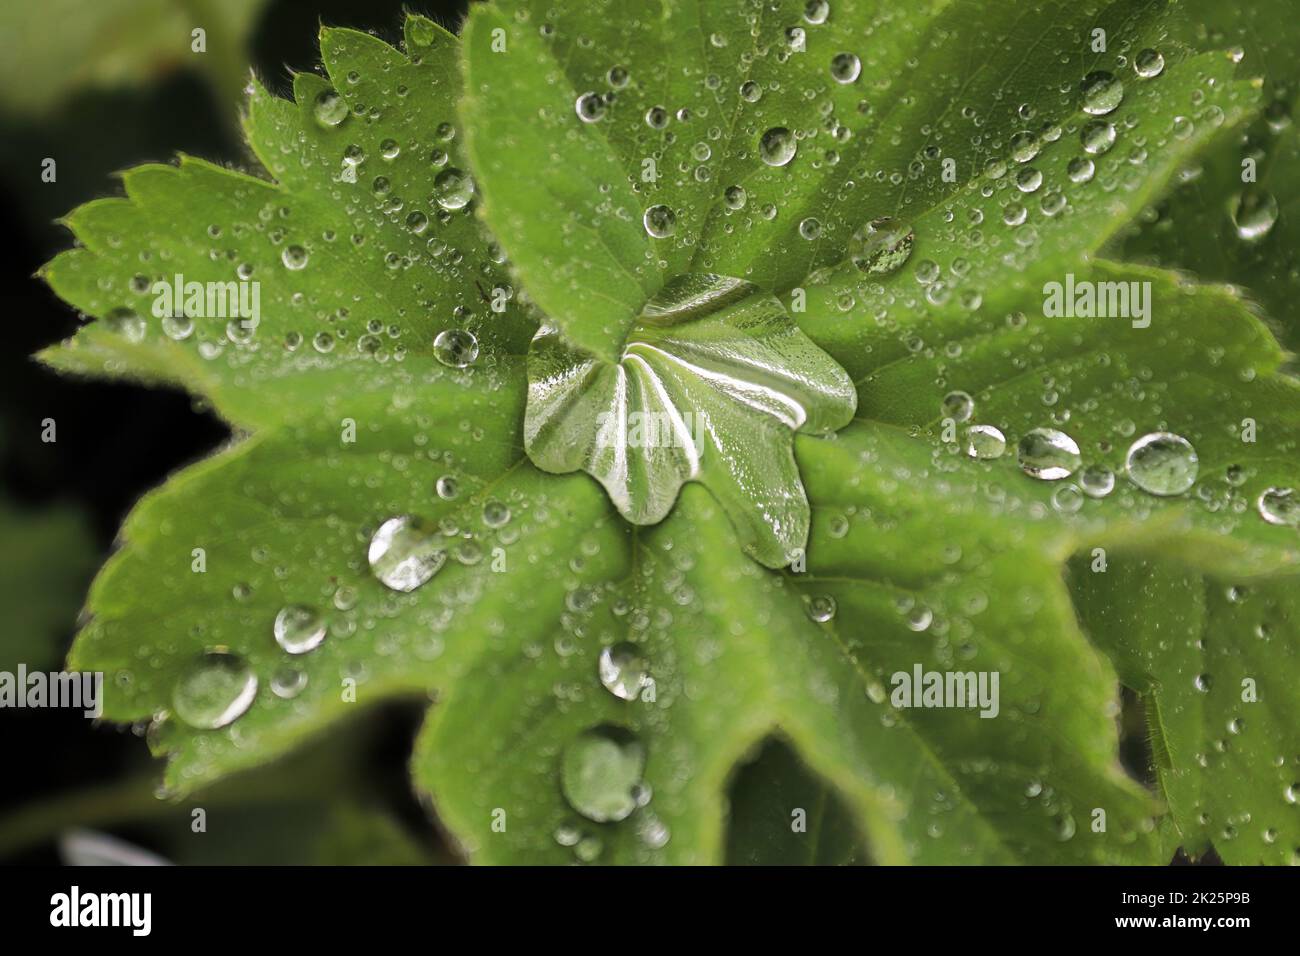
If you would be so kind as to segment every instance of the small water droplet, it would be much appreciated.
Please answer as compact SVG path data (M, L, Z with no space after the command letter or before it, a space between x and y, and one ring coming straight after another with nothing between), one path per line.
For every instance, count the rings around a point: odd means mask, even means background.
M292 699L297 697L308 684L308 675L302 669L286 665L278 669L271 678L271 690L278 697L282 699Z
M1080 132L1080 141L1085 151L1093 156L1106 153L1114 146L1117 136L1115 127L1108 120L1092 120L1084 126Z
M291 271L297 271L305 268L309 260L309 255L305 248L299 245L289 245L282 250L281 259L284 266Z
M112 309L104 318L104 325L113 333L121 336L129 342L134 343L142 342L146 336L147 326L145 319L133 310L125 307Z
M1081 490L1091 498L1103 498L1110 494L1115 486L1115 475L1110 469L1099 465L1090 465L1080 473L1079 480Z
M807 605L808 616L816 623L826 623L833 619L837 609L837 604L833 596L827 595L821 595L810 598Z
M942 400L942 414L956 422L967 422L971 417L974 410L974 400L967 392L955 390L946 394Z
M1152 494L1163 496L1179 495L1191 488L1198 474L1198 457L1192 445L1183 437L1167 432L1155 432L1143 436L1135 441L1128 450L1125 467L1129 478L1140 488Z

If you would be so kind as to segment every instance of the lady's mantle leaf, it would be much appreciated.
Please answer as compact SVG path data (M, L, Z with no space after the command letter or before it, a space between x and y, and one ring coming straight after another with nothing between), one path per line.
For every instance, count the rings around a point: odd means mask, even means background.
M622 516L637 524L654 524L668 515L684 482L697 479L715 495L731 519L746 550L769 567L782 567L798 556L806 542L810 514L792 451L792 432L828 433L851 421L857 397L853 385L842 369L797 329L778 299L741 280L702 275L677 277L648 303L624 345L622 360L616 366L568 346L554 328L545 327L534 341L529 359L529 401L525 424L525 444L534 463L547 472L588 471L605 487Z

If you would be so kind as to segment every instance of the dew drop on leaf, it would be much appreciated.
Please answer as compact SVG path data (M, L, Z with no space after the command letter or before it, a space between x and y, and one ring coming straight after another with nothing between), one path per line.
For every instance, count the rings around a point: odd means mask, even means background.
M1096 116L1106 115L1114 111L1122 102L1124 94L1122 82L1108 71L1094 71L1085 77L1081 86L1081 107L1084 112Z
M303 669L287 665L276 670L272 677L270 687L275 696L286 700L296 698L308 684L308 675Z
M1130 480L1144 491L1161 496L1179 495L1191 488L1198 474L1198 457L1192 445L1183 437L1169 432L1156 432L1145 435L1133 442L1127 453L1125 467Z
M478 341L474 334L466 330L453 328L441 331L435 338L433 344L434 355L440 363L449 367L461 369L469 366L475 362L479 353Z
M1107 120L1093 120L1085 125L1080 132L1080 141L1085 151L1090 154L1097 155L1107 153L1114 145L1117 137L1116 128Z
M626 819L638 807L637 794L646 761L645 748L638 738L625 728L603 724L583 732L566 746L561 757L561 789L566 800L583 817L596 822L616 822Z
M575 111L580 120L586 123L593 123L601 119L607 111L607 105L603 97L594 92L585 92L577 97L575 101Z
M192 727L202 730L216 729L229 725L247 712L257 694L258 678L246 661L238 655L225 650L209 650L193 661L181 675L173 692L173 708L179 718Z
M1294 489L1288 488L1270 487L1261 493L1257 500L1257 510L1261 517L1270 524L1295 527L1300 525L1300 496L1296 495Z
M1022 471L1031 477L1043 480L1059 480L1070 476L1080 466L1080 450L1074 439L1059 430L1047 428L1036 428L1025 434L1018 444L1018 460Z
M122 307L111 310L105 317L104 324L113 333L121 336L129 342L134 343L142 342L146 336L147 330L147 324L143 317L130 308Z
M946 394L942 399L941 408L944 417L949 418L956 422L965 422L970 419L974 411L974 400L967 392L955 390Z
M475 190L474 180L470 175L455 167L449 167L438 174L434 182L434 198L440 207L448 211L458 210L466 206L473 197Z
M676 229L676 215L670 206L659 204L647 208L643 216L643 223L647 234L654 238L667 238L672 236Z
M1247 189L1233 199L1230 209L1231 219L1237 235L1240 239L1250 242L1260 240L1270 233L1277 221L1279 213L1279 206L1275 197L1270 193L1257 189Z
M775 167L782 167L788 164L795 156L797 149L797 142L793 133L787 127L774 127L767 130L760 139L759 146L759 154L763 163Z
M833 619L837 609L837 604L833 596L827 595L820 595L810 598L807 605L807 612L810 619L817 623L826 623Z
M1164 70L1165 62L1163 55L1157 50L1147 48L1139 52L1134 59L1133 64L1135 73L1144 80L1159 76Z
M397 516L385 520L373 535L368 548L368 562L372 573L383 584L394 591L409 592L423 585L437 573L446 561L446 550L442 535L431 524L420 518L412 516Z
M994 426L981 424L972 426L967 430L966 454L972 458L988 460L1000 458L1005 453L1006 441L1003 432Z
M273 626L273 633L276 643L289 654L303 654L315 649L324 641L326 634L325 621L318 611L305 605L287 605L277 613Z
M623 642L602 649L598 662L598 672L601 683L614 696L624 700L635 700L649 674L645 661L634 644Z
M1093 465L1084 469L1079 476L1079 483L1082 491L1090 497L1095 498L1103 498L1110 494L1115 486L1115 475L1110 469L1099 465Z
M904 265L911 255L914 244L914 232L910 224L902 220L889 217L881 217L872 220L852 235L848 248L850 260L861 271L871 274L887 275L896 271Z
M303 269L309 262L309 253L301 245L290 245L281 251L281 259L284 266L291 271L297 271Z
M317 123L323 127L330 128L339 126L348 116L349 108L342 96L332 89L320 91L313 103L313 116Z
M843 52L835 55L831 60L830 71L832 77L837 83L848 84L857 80L861 72L861 62L858 56L850 52Z

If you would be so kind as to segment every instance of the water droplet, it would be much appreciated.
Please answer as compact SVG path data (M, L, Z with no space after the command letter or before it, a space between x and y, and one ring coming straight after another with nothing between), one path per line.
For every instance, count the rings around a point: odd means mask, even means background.
M104 324L113 333L121 336L129 342L134 343L142 342L146 336L147 326L145 319L133 310L125 307L112 309L104 318Z
M1208 693L1212 687L1213 681L1212 676L1207 673L1203 673L1196 676L1194 680L1194 685L1195 689L1203 693Z
M782 167L788 164L795 156L797 149L797 142L795 136L787 127L774 127L766 131L762 136L759 143L759 154L763 163L775 167Z
M217 729L231 724L247 711L255 698L259 679L242 657L225 650L209 650L189 665L182 674L173 692L173 705L175 712L180 719L194 728L204 730Z
M434 197L439 206L445 210L454 211L465 207L473 197L475 190L475 183L470 175L455 167L447 167L434 180Z
M502 502L495 500L488 500L483 506L482 514L484 522L488 527L495 529L502 527L508 523L511 517L510 509Z
M799 225L799 230L801 237L807 240L814 240L820 237L822 230L821 221L813 217L809 217L802 220Z
M734 185L727 188L724 193L724 199L728 208L732 210L740 210L746 205L747 199L747 194L745 189L738 185Z
M664 129L667 125L669 121L669 114L667 110L660 106L656 106L648 109L645 115L645 121L651 128L658 129Z
M828 0L808 0L804 9L804 18L807 23L814 25L819 25L825 23L830 13L830 5Z
M395 591L410 592L424 584L439 571L447 559L443 538L432 525L420 518L411 516L397 516L385 520L371 538L368 551L368 563L373 574L385 586Z
M641 781L646 759L645 749L637 737L625 728L603 724L583 732L565 747L561 760L561 787L564 797L577 813L594 822L616 822L627 818L638 807L635 792Z
M1147 48L1138 53L1134 59L1133 63L1135 74L1144 79L1149 79L1158 76L1163 72L1165 61L1161 53L1153 49Z
M1115 475L1108 467L1093 465L1086 468L1080 473L1079 480L1081 490L1091 498L1103 498L1111 493L1115 485Z
M1005 453L1006 441L1003 432L994 426L988 425L973 425L967 431L967 455L972 458L988 460L1000 458Z
M827 595L821 595L810 598L807 605L808 616L816 623L826 623L833 619L837 609L837 604L833 596Z
M313 103L313 115L315 119L322 127L331 128L339 126L347 117L349 113L349 108L342 96L332 89L320 91Z
M1052 494L1051 501L1054 509L1058 512L1064 514L1072 514L1077 512L1081 509L1083 502L1083 494L1075 484L1067 484L1058 487Z
M308 684L308 676L306 672L299 668L286 665L278 669L271 678L271 690L278 697L282 699L292 699L297 697Z
M1106 153L1114 146L1117 136L1115 127L1109 122L1105 120L1093 120L1086 124L1080 132L1080 140L1085 151L1090 154L1097 155Z
M648 676L648 667L634 644L623 642L602 649L598 662L598 672L601 683L612 695L624 700L635 700Z
M1270 487L1261 493L1257 500L1257 511L1268 524L1296 527L1300 525L1300 499L1291 488Z
M964 422L970 419L974 410L974 400L968 393L958 390L954 390L943 397L941 406L944 417L950 418L956 422Z
M437 479L435 483L435 489L438 496L444 500L453 500L456 496L459 490L457 481L452 475L446 475Z
M1124 92L1122 82L1108 71L1094 71L1085 77L1081 85L1081 108L1088 114L1097 116L1109 114L1115 110L1123 100Z
M586 92L577 97L575 104L575 111L580 120L586 123L593 123L601 119L607 111L607 105L603 97L594 92Z
M324 618L314 609L304 605L287 605L278 612L274 620L273 629L274 638L279 646L288 653L297 655L309 652L319 646L326 637L326 629Z
M1076 157L1070 161L1067 167L1067 174L1073 183L1080 184L1086 183L1092 180L1095 174L1095 163L1088 157Z
M830 72L833 79L842 84L848 84L857 80L861 71L861 62L858 56L850 52L840 52L831 59Z
M869 274L890 274L902 267L911 256L914 244L914 230L908 222L890 217L880 217L872 220L852 235L848 248L850 259L857 268Z
M1018 461L1023 472L1031 477L1043 480L1057 480L1071 476L1080 464L1080 454L1078 445L1070 436L1056 429L1036 428L1025 434L1018 444Z
M672 236L676 229L676 214L668 205L659 204L647 208L643 216L643 221L646 232L653 238L667 238Z
M1182 494L1193 486L1198 472L1198 457L1192 445L1183 437L1167 432L1156 432L1142 436L1131 445L1126 456L1126 470L1129 477L1138 487L1152 494L1166 496Z
M447 366L460 369L468 367L477 359L479 352L478 341L474 334L466 330L453 328L440 331L433 341L434 354L438 361Z
M297 271L303 269L309 261L309 254L301 245L289 245L282 250L281 257L282 262L286 268L292 271Z
M629 71L625 68L618 65L611 67L607 74L607 80L611 87L617 89L621 89L627 86L630 78Z
M1279 206L1275 197L1270 193L1257 189L1246 189L1232 201L1230 208L1231 219L1238 237L1246 241L1255 241L1261 239L1270 233L1277 221L1279 213Z

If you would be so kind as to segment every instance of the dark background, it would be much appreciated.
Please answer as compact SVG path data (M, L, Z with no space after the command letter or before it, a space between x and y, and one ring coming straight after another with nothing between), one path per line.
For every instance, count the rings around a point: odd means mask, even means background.
M69 508L83 516L93 553L79 558L89 571L109 554L117 528L133 503L170 473L206 454L228 434L222 422L197 409L185 393L60 376L31 359L33 353L74 333L79 319L33 273L73 239L55 219L88 199L122 193L113 173L145 161L168 161L179 151L247 168L252 162L236 127L237 105L225 102L203 76L179 68L139 88L83 91L53 113L29 120L0 116L0 232L9 248L0 259L0 302L5 332L0 353L0 495L22 513ZM5 711L0 717L0 819L18 808L78 799L111 830L165 855L170 848L164 832L179 821L160 818L115 825L97 806L122 795L121 779L147 780L151 770L145 743L127 731L93 724L72 711ZM289 97L293 72L316 70L319 60L317 37L320 24L364 29L397 44L405 9L424 14L456 31L468 4L446 0L276 0L267 4L251 32L246 56L269 89ZM421 712L398 707L378 713L350 753L367 765L374 785L365 798L391 816L421 845L432 841L426 816L409 791L404 765ZM59 637L61 652L70 647L89 574L68 609ZM52 863L58 860L52 841L45 840L5 862ZM57 158L57 183L40 182L42 158ZM41 442L41 421L56 419L58 441ZM446 856L446 849L436 845L425 847L435 860ZM15 541L2 541L0 548L17 548ZM189 818L183 807L172 814Z

